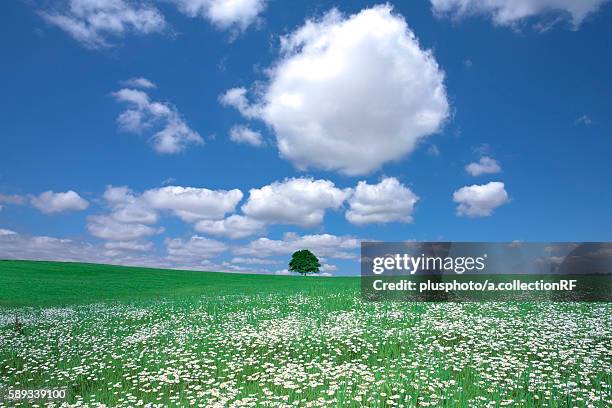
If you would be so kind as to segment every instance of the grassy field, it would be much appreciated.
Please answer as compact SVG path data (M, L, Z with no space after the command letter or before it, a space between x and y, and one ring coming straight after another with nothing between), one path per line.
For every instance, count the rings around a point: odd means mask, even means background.
M0 260L0 306L16 307L25 306L55 306L105 302L148 300L173 300L223 295L251 295L269 293L319 292L324 291L334 292L357 288L360 279L354 277L338 279L322 278L313 279L296 276L281 276L246 274L233 274L214 272L181 271L92 264Z
M238 407L357 406L443 406L496 407L500 406L607 407L612 405L612 306L605 303L498 302L494 303L410 303L364 302L359 296L359 279L224 274L49 262L0 261L0 389L66 389L70 406L233 406ZM0 406L31 406L38 402L1 400ZM60 406L63 401L51 401L50 406Z

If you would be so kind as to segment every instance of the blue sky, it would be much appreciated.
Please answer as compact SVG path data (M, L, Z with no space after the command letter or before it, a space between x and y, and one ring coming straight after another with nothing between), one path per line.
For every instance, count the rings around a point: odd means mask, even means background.
M282 272L292 250L307 246L324 259L328 274L357 274L358 240L553 241L607 241L611 240L612 80L612 5L602 0L543 8L537 0L502 3L495 9L478 0L441 0L387 3L363 2L293 2L242 0L228 6L226 0L161 2L114 0L58 2L19 1L2 3L0 48L0 258L62 259L212 270Z

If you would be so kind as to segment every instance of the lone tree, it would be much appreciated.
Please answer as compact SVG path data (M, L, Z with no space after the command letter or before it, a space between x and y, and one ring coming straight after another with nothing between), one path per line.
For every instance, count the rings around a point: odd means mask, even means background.
M292 258L289 264L288 270L293 272L297 272L304 275L312 273L318 273L321 266L317 257L310 251L306 249L302 249L293 253Z

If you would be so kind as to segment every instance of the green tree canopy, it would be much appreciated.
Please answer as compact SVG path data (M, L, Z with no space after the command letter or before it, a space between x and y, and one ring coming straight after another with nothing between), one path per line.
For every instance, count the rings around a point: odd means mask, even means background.
M292 258L289 264L288 270L293 272L297 272L304 275L312 273L318 273L321 266L317 257L310 251L306 249L302 249L293 253Z

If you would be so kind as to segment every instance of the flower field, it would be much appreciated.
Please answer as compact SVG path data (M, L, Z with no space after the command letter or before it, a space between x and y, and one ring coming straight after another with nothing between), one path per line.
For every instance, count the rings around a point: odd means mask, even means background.
M210 406L226 407L441 406L497 407L502 406L603 407L612 406L612 305L601 303L400 303L366 302L360 299L357 279L345 278L266 277L265 284L255 278L250 293L230 284L245 277L225 274L213 285L184 297L134 298L110 295L77 302L37 305L33 295L29 304L15 305L13 301L4 301L0 307L0 389L66 389L67 400L0 400L0 406L119 406L123 407ZM28 290L17 278L22 271L0 267L2 283L11 282L16 290ZM131 279L128 272L112 279Z

